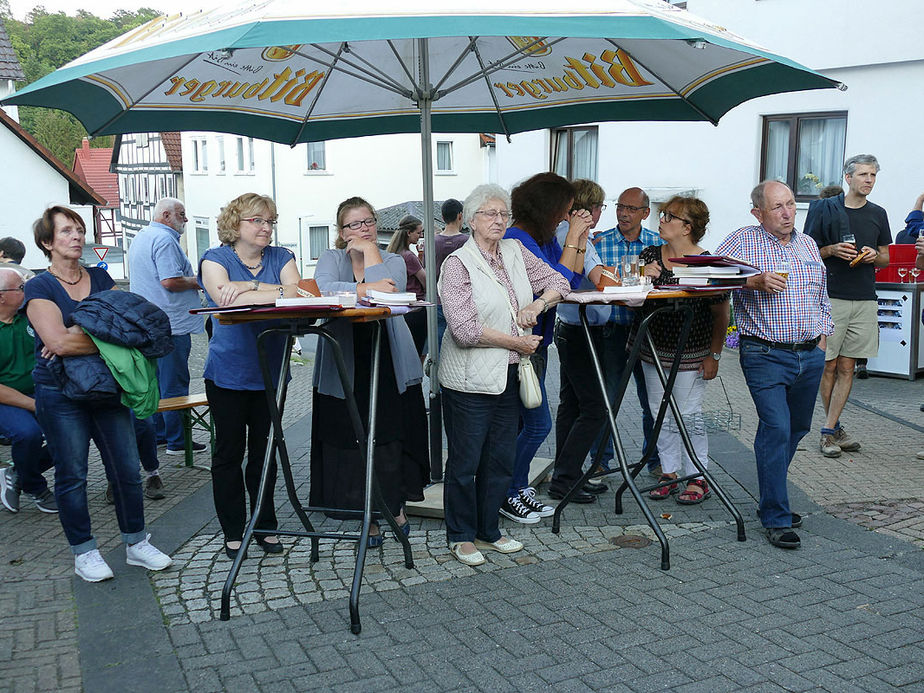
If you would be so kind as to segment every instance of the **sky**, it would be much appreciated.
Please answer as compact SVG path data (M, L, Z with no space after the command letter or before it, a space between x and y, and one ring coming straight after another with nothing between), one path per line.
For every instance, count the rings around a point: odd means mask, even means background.
M180 9L195 10L215 4L212 0L149 0L8 0L12 15L21 21L30 10L37 5L43 5L48 12L57 12L62 11L70 15L74 15L77 9L83 9L103 18L108 18L118 9L134 10L141 6L149 7L167 13L179 11Z

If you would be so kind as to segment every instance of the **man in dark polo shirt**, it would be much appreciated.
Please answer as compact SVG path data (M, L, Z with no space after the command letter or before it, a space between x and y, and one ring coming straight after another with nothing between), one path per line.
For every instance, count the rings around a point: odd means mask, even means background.
M34 334L24 314L18 312L23 300L24 277L19 271L0 265L0 433L11 440L13 467L0 468L0 501L11 513L19 512L21 491L29 493L40 511L47 513L58 513L54 496L42 474L52 466L51 456L43 443L43 435L35 416L34 386L32 380L35 344Z
M839 457L842 451L860 450L860 442L849 435L841 425L839 419L850 393L857 359L874 358L878 352L878 326L874 268L888 265L888 247L892 239L886 211L867 199L875 184L880 165L873 155L856 155L845 161L844 175L848 188L847 194L815 201L811 204L805 225L805 233L815 239L827 270L827 283L835 329L827 341L824 371L819 389L826 412L826 421L821 430L820 452L827 457Z

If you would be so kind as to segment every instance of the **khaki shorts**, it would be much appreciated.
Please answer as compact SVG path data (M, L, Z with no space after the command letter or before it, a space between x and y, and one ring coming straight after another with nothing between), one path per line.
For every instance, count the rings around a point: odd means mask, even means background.
M874 300L847 300L831 298L832 316L834 323L834 332L827 337L825 357L827 362L839 356L851 358L873 358L877 356L879 343L879 332L877 314L878 303Z

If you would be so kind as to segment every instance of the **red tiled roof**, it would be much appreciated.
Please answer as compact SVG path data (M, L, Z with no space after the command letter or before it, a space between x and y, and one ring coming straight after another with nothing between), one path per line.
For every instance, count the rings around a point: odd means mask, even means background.
M171 168L174 172L182 172L183 169L182 164L181 137L179 132L160 132L161 140L169 163Z
M73 204L82 204L103 205L105 201L93 188L70 170L46 148L40 143L5 112L0 108L0 125L4 126L18 138L33 150L63 177L68 181L70 201Z
M73 169L75 173L88 183L100 196L106 200L105 208L119 208L119 198L118 175L109 171L109 166L112 155L112 148L90 148L88 139L84 138L80 149L76 149Z

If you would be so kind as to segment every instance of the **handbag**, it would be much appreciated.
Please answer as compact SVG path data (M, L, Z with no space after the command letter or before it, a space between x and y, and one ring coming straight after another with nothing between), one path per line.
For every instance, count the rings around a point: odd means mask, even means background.
M528 355L521 355L518 367L519 395L523 406L527 409L534 409L540 406L543 401L542 392L536 372ZM502 291L515 323L517 316L506 289L496 277L481 257L480 252L476 251L477 258L482 266L490 276L494 278L498 287ZM521 337L526 332L519 329Z
M519 393L522 404L527 409L534 409L540 406L543 400L542 393L538 377L533 366L529 356L521 356L518 367Z

